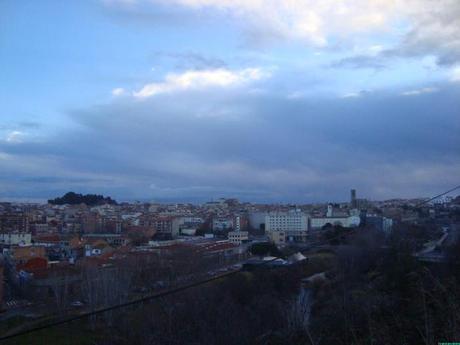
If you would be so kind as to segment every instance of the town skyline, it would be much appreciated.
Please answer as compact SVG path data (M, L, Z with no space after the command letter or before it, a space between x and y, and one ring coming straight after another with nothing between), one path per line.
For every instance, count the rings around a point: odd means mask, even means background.
M111 203L114 202L120 204L134 204L138 203L143 204L164 204L162 205L183 204L199 205L228 200L236 200L247 204L272 205L297 205L302 206L332 204L348 204L353 198L353 190L354 192L354 198L368 202L386 202L395 200L402 201L411 202L415 201L422 202L430 199L434 199L443 202L460 197L457 191L460 187L460 185L448 191L445 191L441 194L439 194L433 198L433 196L422 196L406 198L402 196L397 198L384 199L380 200L370 199L357 193L355 189L348 190L348 198L344 198L340 200L332 200L332 199L316 201L311 201L301 200L297 202L289 201L273 201L261 200L257 201L241 199L231 196L225 196L206 198L199 200L193 198L189 199L163 199L159 200L151 199L119 199L115 198L111 199L112 196L99 194L95 193L87 194L70 191L63 195L63 199L67 194L78 194L81 198L90 195L102 198L98 205L105 204L107 198ZM48 199L30 199L24 198L16 199L0 198L0 203L35 204L51 204L53 200L62 199L58 195L56 198ZM67 205L64 201L61 205Z

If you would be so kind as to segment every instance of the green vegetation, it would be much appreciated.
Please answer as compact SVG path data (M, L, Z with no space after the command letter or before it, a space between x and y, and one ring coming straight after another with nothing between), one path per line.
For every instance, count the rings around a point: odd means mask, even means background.
M55 205L61 205L68 204L72 205L85 204L89 206L93 206L105 204L117 204L117 202L109 197L104 197L103 195L89 194L84 195L72 192L67 192L63 197L59 197L54 199L48 200L48 203Z
M337 267L329 272L330 282L315 291L315 302L310 323L311 339L305 344L424 344L429 345L444 341L454 341L460 339L460 290L459 286L460 273L457 266L442 263L425 264L418 261L412 254L422 237L426 240L431 234L422 232L420 228L409 227L393 234L386 242L374 235L358 234L345 245L337 249ZM413 234L421 236L417 240Z

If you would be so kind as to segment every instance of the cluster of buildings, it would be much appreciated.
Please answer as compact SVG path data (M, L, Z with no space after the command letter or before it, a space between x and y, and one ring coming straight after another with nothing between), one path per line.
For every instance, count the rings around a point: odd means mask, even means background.
M108 259L129 253L146 253L158 255L175 253L185 248L192 248L194 252L217 258L233 256L240 257L245 253L251 242L270 241L279 246L307 244L312 235L331 227L351 228L366 225L386 233L390 232L395 222L420 222L420 213L413 209L421 200L392 200L373 202L357 198L355 190L351 190L349 201L335 204L286 205L241 203L236 199L221 199L200 205L188 204L132 203L107 204L90 207L84 204L74 205L30 204L0 203L0 247L1 251L0 274L14 274L15 279L37 279L49 271L87 261L106 264ZM438 219L451 207L456 207L454 200L450 199L442 203L428 204L428 214ZM3 279L0 279L0 296L4 294Z
M236 199L221 199L200 205L184 204L134 203L107 204L91 207L84 204L74 205L24 204L0 203L0 245L4 251L16 247L44 246L53 260L76 261L82 256L93 256L116 247L129 245L136 246L155 241L170 241L186 237L205 236L210 240L226 240L233 245L241 245L249 241L252 235L265 236L279 245L306 242L311 231L319 230L328 225L347 227L357 227L363 220L362 209L356 207L365 205L366 201L356 199L356 193L353 189L350 202L336 205L264 205L241 203ZM391 226L391 220L376 214L372 223L381 224L382 230L388 230Z

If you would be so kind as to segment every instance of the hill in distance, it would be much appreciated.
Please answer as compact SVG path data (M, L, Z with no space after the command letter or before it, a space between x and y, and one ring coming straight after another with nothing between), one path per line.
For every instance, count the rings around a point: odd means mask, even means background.
M117 202L109 197L104 197L103 195L89 194L84 195L72 192L67 192L64 196L53 199L48 200L48 203L54 205L58 205L71 204L69 205L85 204L89 206L93 206L105 204L117 204Z

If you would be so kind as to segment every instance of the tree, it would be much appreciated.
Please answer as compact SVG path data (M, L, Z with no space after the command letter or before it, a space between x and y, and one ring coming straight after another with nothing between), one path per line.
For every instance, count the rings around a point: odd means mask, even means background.
M103 195L89 194L84 195L73 192L68 192L62 197L56 197L58 198L48 200L48 203L55 205L61 205L68 204L72 205L85 204L89 206L92 206L104 204L117 204L117 202L109 197L104 197Z
M337 245L342 244L345 242L345 238L346 234L351 230L345 228L340 225L336 225L332 226L332 225L328 223L323 227L324 233L324 238L328 241L330 245Z

